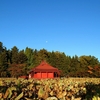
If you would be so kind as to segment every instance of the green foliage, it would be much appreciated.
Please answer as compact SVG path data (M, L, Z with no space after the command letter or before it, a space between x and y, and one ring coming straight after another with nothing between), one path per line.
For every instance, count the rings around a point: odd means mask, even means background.
M14 63L18 63L18 53L19 51L17 47L15 45L11 50L11 62Z
M24 53L24 51L20 51L18 54L18 62L17 60L18 64L22 64L27 62L27 57Z
M71 71L77 72L80 68L80 64L78 56L77 57L76 55L72 57L70 67L71 65Z
M0 43L0 76L2 77L6 77L7 75L6 70L8 67L8 59L7 52L6 48L3 47L2 43Z
M85 96L87 99L88 100L91 98L91 99L95 96L100 97L100 84L88 83L87 82L86 87L87 91Z
M21 75L26 75L30 70L30 69L35 67L41 63L41 61L45 61L50 64L50 65L59 69L60 71L61 69L61 76L65 76L82 77L100 77L100 63L96 57L89 55L90 56L83 55L79 57L77 55L70 57L72 56L65 55L65 53L64 52L54 51L50 52L45 49L40 49L40 50L28 48L27 46L25 50L19 50L15 45L11 50L7 50L6 47L4 47L2 42L0 42L0 77L7 77L11 76L12 77L17 77ZM90 66L94 69L91 70L87 67ZM89 73L90 72L92 73Z
M33 51L34 53L33 49L26 47L25 52L26 57L27 55L27 62L28 66L32 66L33 64L33 56L34 58Z
M3 51L3 45L1 41L0 44L0 55Z

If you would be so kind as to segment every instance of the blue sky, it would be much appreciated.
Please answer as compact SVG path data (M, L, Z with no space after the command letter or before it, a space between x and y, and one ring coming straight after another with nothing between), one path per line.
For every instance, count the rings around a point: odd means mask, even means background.
M79 56L86 55L90 55L94 56L100 60L100 32L100 0L0 0L0 40L7 49L11 49L13 46L17 46L19 50L25 49L26 47L30 47L30 48L39 50L44 48L45 49L49 51L54 51L65 52L66 55L72 56L76 55Z

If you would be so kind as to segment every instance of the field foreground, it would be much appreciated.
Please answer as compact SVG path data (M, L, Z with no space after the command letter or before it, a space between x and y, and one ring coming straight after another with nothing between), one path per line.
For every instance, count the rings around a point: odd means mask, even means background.
M26 79L18 78L20 79L12 78L0 78L0 100L6 100L4 99L15 100L100 100L100 78L64 78L46 79Z

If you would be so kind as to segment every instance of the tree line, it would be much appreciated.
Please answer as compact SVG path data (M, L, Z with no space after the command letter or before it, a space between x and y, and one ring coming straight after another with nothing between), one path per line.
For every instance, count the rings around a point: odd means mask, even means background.
M99 59L94 56L88 55L83 55L79 57L76 55L72 56L72 57L65 54L64 52L54 51L51 52L46 50L47 49L39 49L41 50L34 49L27 47L25 49L21 50L18 49L17 46L12 47L10 50L5 47L1 41L0 44L0 77L18 77L24 75L28 75L29 71L33 68L42 63L40 62L45 60L48 63L54 67L59 68L57 69L61 70L61 76L68 77L100 77L100 64Z

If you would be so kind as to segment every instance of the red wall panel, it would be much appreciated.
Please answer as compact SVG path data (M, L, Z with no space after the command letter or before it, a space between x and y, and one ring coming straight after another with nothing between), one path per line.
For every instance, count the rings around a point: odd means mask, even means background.
M42 78L47 78L47 73L40 73L42 74Z
M54 73L48 73L48 78L54 78Z
M52 72L36 72L38 73L34 73L33 78L54 78L54 73Z
M41 73L37 73L36 76L36 78L41 78Z

